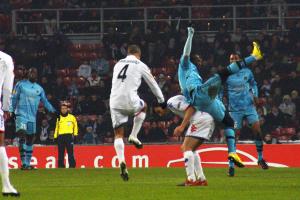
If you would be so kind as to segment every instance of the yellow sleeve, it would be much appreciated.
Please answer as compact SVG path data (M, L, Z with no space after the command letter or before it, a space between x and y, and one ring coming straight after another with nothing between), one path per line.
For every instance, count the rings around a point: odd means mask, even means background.
M59 120L57 118L56 125L56 126L54 134L54 138L55 140L58 136Z
M75 116L73 116L74 130L74 136L77 136L78 134L78 127L77 120Z

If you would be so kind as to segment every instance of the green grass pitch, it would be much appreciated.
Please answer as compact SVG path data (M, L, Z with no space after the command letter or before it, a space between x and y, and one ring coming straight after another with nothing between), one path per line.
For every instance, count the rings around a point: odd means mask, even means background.
M129 169L130 179L128 182L123 182L120 177L118 169L42 169L31 171L11 170L11 181L21 193L21 199L36 200L57 200L55 199L64 200L101 200L124 200L130 199L133 200L181 200L190 199L209 200L213 199L232 200L260 200L276 199L281 200L296 200L300 199L300 169L292 168L274 168L264 171L258 168L236 169L236 177L231 178L226 176L227 168L204 168L209 186L205 187L177 187L176 184L185 180L185 173L183 168L152 168L148 169Z

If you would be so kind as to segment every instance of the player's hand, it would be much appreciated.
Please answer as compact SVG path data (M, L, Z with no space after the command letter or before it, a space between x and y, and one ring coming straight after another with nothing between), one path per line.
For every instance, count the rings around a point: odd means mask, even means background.
M173 135L178 137L182 135L184 131L185 127L184 127L180 125L181 126L177 126L174 131L174 134Z
M193 35L194 33L194 29L195 28L191 27L186 28L188 29L188 35Z
M156 107L154 107L154 112L160 116L162 116L166 114L167 110L168 109L163 109L162 107L158 106Z

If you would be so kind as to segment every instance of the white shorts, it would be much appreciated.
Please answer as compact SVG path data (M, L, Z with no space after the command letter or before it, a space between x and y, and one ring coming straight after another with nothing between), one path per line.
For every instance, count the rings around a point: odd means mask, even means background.
M5 129L5 122L3 114L3 113L0 109L0 134L3 133L4 133Z
M212 116L207 113L199 111L197 111L193 116L191 120L190 125L187 131L186 132L186 136L189 137L193 137L200 138L208 140L210 140L211 137L213 133L215 126L214 120L213 120Z
M139 114L144 107L145 107L145 103L141 98L136 104L131 107L133 108L128 109L110 108L112 123L113 128L115 129L122 125L122 124L127 123L128 119L129 116L133 116Z

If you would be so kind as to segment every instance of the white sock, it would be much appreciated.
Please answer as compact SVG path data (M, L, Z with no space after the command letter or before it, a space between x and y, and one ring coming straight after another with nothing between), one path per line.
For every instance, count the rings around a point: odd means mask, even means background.
M185 151L184 154L184 158L185 166L186 170L187 178L189 181L196 181L194 166L194 155L192 151Z
M6 152L6 150L4 146L1 146L0 149L0 172L2 179L2 184L3 190L6 189L10 189L12 187L9 179L9 173L8 162L8 158Z
M146 117L146 113L144 112L142 112L140 113L134 117L133 124L133 126L131 134L133 136L136 138L137 138L137 136L145 119Z
M124 149L124 143L122 138L118 138L114 140L114 145L115 149L118 159L119 163L125 162Z
M196 152L194 152L194 164L196 177L199 181L200 178L201 181L206 180L206 177L205 177L201 163L201 159L198 153Z

